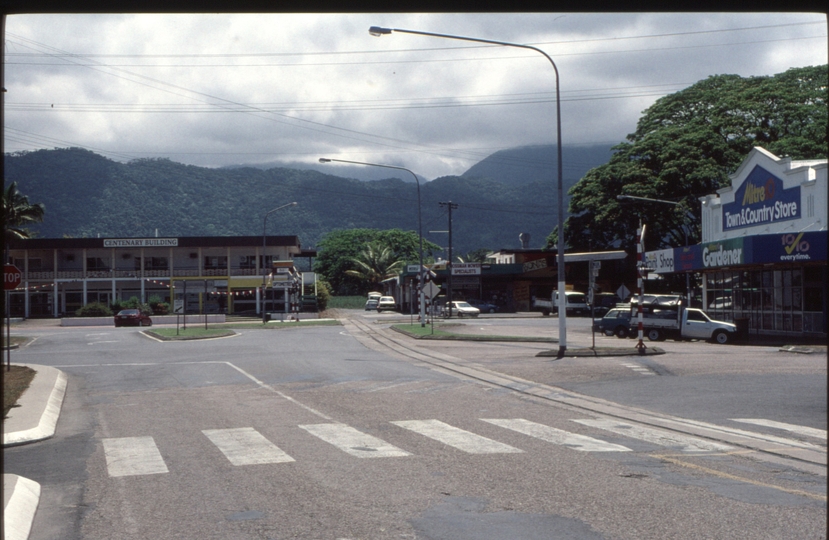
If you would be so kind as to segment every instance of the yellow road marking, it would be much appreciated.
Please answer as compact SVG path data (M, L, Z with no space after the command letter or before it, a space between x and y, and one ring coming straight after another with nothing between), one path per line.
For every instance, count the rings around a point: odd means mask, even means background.
M681 466L704 472L719 477L747 483L762 487L767 487L791 494L803 496L817 500L823 501L827 501L827 496L816 494L801 490L785 488L781 486L756 481L712 469L691 463L685 462L667 455L653 454L653 457Z

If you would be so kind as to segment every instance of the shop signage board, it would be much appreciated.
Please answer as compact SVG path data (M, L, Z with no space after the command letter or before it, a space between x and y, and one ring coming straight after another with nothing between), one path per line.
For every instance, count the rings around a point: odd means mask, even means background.
M752 238L752 252L753 256L751 262L758 263L789 262L793 263L804 262L827 262L827 232L817 232L795 232L761 236Z
M675 249L673 248L654 251L645 253L645 263L646 267L650 268L653 273L668 273L676 271L674 262L675 258Z
M784 189L782 180L760 166L756 166L746 178L743 184L736 189L734 202L723 204L722 209L723 227L724 231L772 224L784 221L795 220L801 218L801 190L800 186Z
M481 263L452 263L452 275L481 275Z
M736 266L744 263L751 259L747 256L744 238L738 238L706 243L702 245L702 265L706 268Z

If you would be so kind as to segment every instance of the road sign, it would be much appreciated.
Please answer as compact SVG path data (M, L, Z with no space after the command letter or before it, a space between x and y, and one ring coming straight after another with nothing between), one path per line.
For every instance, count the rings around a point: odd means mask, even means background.
M12 290L17 288L20 284L22 280L22 273L14 264L4 264L4 290Z
M630 291L626 288L624 284L622 284L617 290L616 292L617 296L623 300L627 299L627 298L630 293Z
M436 285L432 282L426 282L423 287L423 292L426 297L430 299L434 298L440 291L440 287Z

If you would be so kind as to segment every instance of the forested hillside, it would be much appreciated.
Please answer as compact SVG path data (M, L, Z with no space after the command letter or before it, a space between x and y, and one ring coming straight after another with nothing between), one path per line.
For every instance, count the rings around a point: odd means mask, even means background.
M362 228L417 230L417 185L395 178L365 183L315 171L278 168L263 170L253 168L215 169L184 165L164 159L143 159L121 164L84 149L68 148L11 154L6 156L6 182L17 181L20 192L46 207L44 223L31 228L39 237L109 237L154 236L205 236L262 235L263 215L272 209L295 200L299 205L274 213L268 219L268 235L298 235L304 247L313 247L325 233L335 229ZM473 249L519 247L518 233L530 233L532 247L541 247L556 223L554 183L534 181L516 187L495 180L465 177L443 177L421 185L424 237L445 247L448 234L428 232L448 230L447 212L437 203L451 201L459 205L453 212L453 251L460 256ZM578 180L567 181L565 191Z

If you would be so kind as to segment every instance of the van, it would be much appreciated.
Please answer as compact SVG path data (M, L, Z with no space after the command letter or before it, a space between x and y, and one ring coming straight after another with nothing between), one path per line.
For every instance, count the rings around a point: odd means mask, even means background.
M587 302L587 297L584 293L569 291L565 291L565 307L567 315L585 315L590 313L590 308ZM554 291L553 296L553 313L557 313L559 302L559 295L558 291Z

